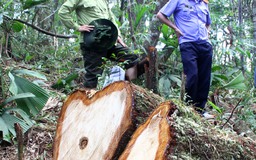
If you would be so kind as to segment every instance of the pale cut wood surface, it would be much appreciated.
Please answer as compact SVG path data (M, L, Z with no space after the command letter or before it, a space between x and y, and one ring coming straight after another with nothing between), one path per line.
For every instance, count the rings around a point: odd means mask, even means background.
M160 105L150 116L146 122L139 127L133 135L129 143L121 156L119 160L162 160L166 158L168 147L172 138L171 135L171 131L170 127L168 123L168 116L170 111L176 107L170 102L166 102L161 104Z
M98 160L103 159L117 159L120 155L127 144L136 127L145 121L148 116L163 99L156 95L155 95L127 82L122 81L114 83L99 91L93 96L90 98L86 97L85 91L78 90L71 94L67 99L62 108L58 122L54 146L54 160L77 159L89 160L96 159Z
M194 111L192 107L186 106L183 103L176 100L162 103L164 99L153 93L140 87L128 82L115 82L95 94L92 98L88 98L83 91L77 91L70 95L62 108L58 122L54 146L54 160L59 159L79 159L92 159L103 160L130 159L134 160L141 159L154 159L158 160L166 159L170 160L177 159L244 159L248 160L255 159L256 147L256 142L245 137L241 137L236 134L218 128L203 119Z
M104 95L102 91L98 93L89 100L83 91L77 91L71 95L63 107L58 124L55 143L54 159L64 160L75 159L73 160L84 159L92 160L90 159L108 159L113 156L116 148L121 137L131 124L131 120L129 116L132 104L131 89L127 86L119 88L117 84L114 90L104 90Z

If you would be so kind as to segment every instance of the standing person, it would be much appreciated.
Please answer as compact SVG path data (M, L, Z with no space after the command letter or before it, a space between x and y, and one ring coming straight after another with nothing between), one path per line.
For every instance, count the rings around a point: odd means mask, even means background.
M139 60L138 56L130 53L130 51L127 46L123 41L120 34L120 32L118 29L118 35L117 42L112 48L102 51L97 51L95 47L91 48L85 45L84 44L84 36L86 32L92 32L97 26L88 25L93 21L100 19L106 19L111 21L117 27L114 16L110 9L106 0L67 0L60 8L58 12L60 18L63 24L68 28L76 30L80 32L80 46L82 53L84 62L84 66L86 71L84 78L85 79L84 86L87 89L91 90L95 90L97 86L98 80L97 75L101 75L103 71L102 65L103 63L103 57L120 62L126 61L125 66L126 71L125 74L127 80L131 80L137 78L137 68ZM75 12L76 18L76 22L73 18L72 13ZM113 59L112 54L115 53L115 59Z
M182 61L183 65L183 69L186 76L186 83L185 87L187 95L186 100L189 103L194 105L196 110L200 113L207 118L214 118L214 116L207 113L204 109L207 101L210 86L210 82L212 59L212 46L209 41L208 34L211 22L210 15L208 7L208 0L169 0L161 9L158 13L157 16L160 21L168 26L174 30L178 38ZM174 22L168 19L172 14L174 18Z

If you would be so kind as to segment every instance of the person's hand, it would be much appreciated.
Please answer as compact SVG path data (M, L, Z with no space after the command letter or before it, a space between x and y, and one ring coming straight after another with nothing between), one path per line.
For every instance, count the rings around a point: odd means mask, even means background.
M181 38L179 37L185 35L177 28L175 28L175 32L177 36L177 38Z
M79 27L78 31L81 32L85 32L83 31L89 32L93 30L94 28L94 26L90 25L83 25Z
M117 42L121 44L123 47L127 47L127 45L123 42L122 38L118 36Z

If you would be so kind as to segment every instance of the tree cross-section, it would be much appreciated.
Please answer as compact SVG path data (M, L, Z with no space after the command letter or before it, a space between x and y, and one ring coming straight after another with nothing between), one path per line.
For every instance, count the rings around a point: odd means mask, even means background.
M157 95L149 94L141 90L137 89L135 85L131 85L127 82L119 82L112 84L100 91L90 98L87 97L85 91L76 91L69 96L62 108L57 127L54 148L54 159L58 160L73 159L87 159L89 160L112 159L119 156L128 142L131 135L136 128L138 124L142 123L155 108L163 99ZM134 103L142 99L146 99L144 103Z

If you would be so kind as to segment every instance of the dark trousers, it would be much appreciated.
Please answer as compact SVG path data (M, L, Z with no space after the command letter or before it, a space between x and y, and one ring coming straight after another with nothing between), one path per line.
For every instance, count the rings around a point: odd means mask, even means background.
M103 57L104 57L112 61L120 62L124 62L125 69L127 69L134 66L135 64L136 66L139 61L139 59L137 55L131 53L129 49L119 44L114 45L111 49L101 52L97 52L92 49L87 48L81 43L80 45L83 57L84 63L84 67L86 72L84 78L84 87L89 88L96 88L97 86L98 80L98 76L101 75L104 69L102 65L103 65L104 62Z
M183 66L184 73L186 76L186 83L185 87L187 95L186 101L193 104L196 108L199 111L203 111L206 103L207 101L210 85L211 72L212 58L212 45L208 42L186 42L181 44L180 43L180 48Z

